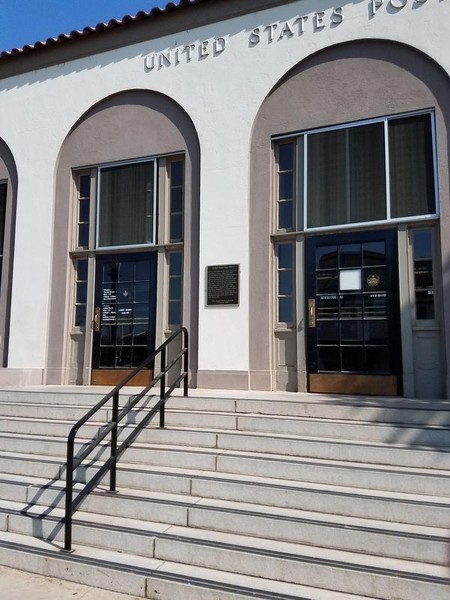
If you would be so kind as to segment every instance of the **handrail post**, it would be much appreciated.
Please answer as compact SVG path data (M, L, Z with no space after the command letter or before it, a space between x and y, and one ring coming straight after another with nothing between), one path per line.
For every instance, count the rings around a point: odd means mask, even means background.
M161 403L160 410L160 428L165 428L165 398L166 376L166 347L163 347L161 351L161 373L160 396Z
M183 368L185 375L183 383L183 387L184 397L188 397L188 380L189 358L189 337L187 329L184 329L184 345L185 351L183 364Z
M64 520L65 528L65 533L64 550L70 552L72 544L72 513L73 491L73 466L74 444L73 440L69 438L67 449L66 479L65 509L65 516Z
M118 425L119 397L119 392L117 391L113 397L113 404L112 419L114 426L111 432L111 455L112 461L110 473L110 491L115 493L116 489L117 456Z

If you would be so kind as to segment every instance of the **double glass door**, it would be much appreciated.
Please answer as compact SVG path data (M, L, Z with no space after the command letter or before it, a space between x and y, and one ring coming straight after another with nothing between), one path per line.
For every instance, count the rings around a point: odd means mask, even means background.
M308 385L311 392L397 395L400 391L400 369L401 345L399 320L397 246L397 236L394 230L356 234L327 235L308 239L306 247L307 299L307 326Z
M91 384L104 385L116 384L128 373L145 359L155 349L157 252L148 253L134 253L97 256L96 263L95 301L92 370ZM151 368L142 372L139 377L132 380L130 384L145 384L152 376Z

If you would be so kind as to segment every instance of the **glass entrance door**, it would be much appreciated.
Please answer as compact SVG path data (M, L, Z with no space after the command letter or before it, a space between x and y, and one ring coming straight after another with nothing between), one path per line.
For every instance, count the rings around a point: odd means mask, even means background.
M306 245L307 301L307 326L308 385L311 392L395 395L400 394L401 346L399 319L397 245L396 230L360 234L327 235L308 239Z
M142 362L155 347L156 299L156 252L135 254L122 254L97 256L96 261L95 301L92 369L91 384L96 385L114 385L121 381L125 375ZM152 370L148 369L131 381L130 385L146 384L152 377Z

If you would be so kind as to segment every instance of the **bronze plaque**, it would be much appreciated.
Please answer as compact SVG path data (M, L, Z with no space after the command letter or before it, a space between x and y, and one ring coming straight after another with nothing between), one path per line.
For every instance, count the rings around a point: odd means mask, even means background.
M206 306L239 305L239 264L231 264L229 265L216 265L207 267L207 281Z

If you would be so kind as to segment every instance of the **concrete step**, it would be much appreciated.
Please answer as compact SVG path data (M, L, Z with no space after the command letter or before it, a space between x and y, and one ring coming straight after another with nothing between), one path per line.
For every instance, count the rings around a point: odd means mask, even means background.
M77 551L72 555L56 552L62 541L66 437L75 420L103 395L103 390L78 395L78 388L65 397L58 388L29 395L23 390L0 391L0 563L21 556L26 568L57 569L67 557L73 577L81 577L98 562L102 570L100 585L135 586L148 598L234 599L251 597L284 600L359 600L363 597L389 600L447 600L450 587L448 564L448 532L450 525L450 402L438 401L252 393L200 393L194 398L173 397L168 405L165 430L158 429L156 420L123 456L118 470L118 493L108 493L104 483L85 499L75 517L73 537ZM82 481L88 481L110 451L103 444L76 474L76 491ZM77 449L87 443L111 414L109 405L78 433ZM149 399L130 413L118 436L123 440L156 399ZM124 406L137 390L129 389L120 401Z
M287 435L306 436L398 444L450 448L450 427L435 425L414 426L399 424L372 423L368 421L355 421L319 418L297 417L289 417L273 415L235 414L229 413L197 411L184 411L168 408L166 412L166 426L171 427L184 427L239 430L248 432L275 433Z
M260 578L250 577L222 571L156 559L141 557L131 554L114 552L77 545L75 554L61 553L58 548L40 540L30 540L28 536L6 533L0 541L0 562L5 565L33 572L107 589L153 600L172 600L180 598L187 600L246 600L250 597L266 600L362 600L361 596L321 589L304 585L289 584ZM376 598L365 596L364 600L374 600ZM441 596L435 596L436 600L441 600Z
M251 413L255 414L276 415L392 423L450 426L450 401L439 399L416 399L381 397L372 397L274 392L236 392L191 390L188 398L180 397L181 391L176 389L170 401L170 407L189 411L196 410L211 412ZM91 407L102 398L111 388L85 387L40 386L32 388L12 389L0 389L0 402L30 402L60 406L66 404L76 404ZM139 388L124 388L120 395L121 404L141 390Z
M381 490L414 493L425 488L429 495L450 496L450 479L446 470L388 465L375 465L342 460L337 455L335 459L305 458L298 456L282 457L277 454L203 448L187 448L183 446L156 444L144 444L138 441L126 451L126 460L131 463L202 470L277 478L287 480L313 482ZM59 438L52 438L48 436L23 436L3 433L0 437L0 452L41 454L64 459L66 454L66 440ZM109 455L108 445L101 445L93 452L91 460L106 459ZM80 439L75 448L80 449L86 444L87 440Z
M120 516L128 518L140 513L140 524L146 519L165 523L163 515L168 515L169 523L194 526L204 529L243 534L249 536L359 552L446 565L448 558L448 543L446 529L436 527L400 524L367 518L359 518L281 507L262 507L256 504L215 499L202 499L193 495L178 495L122 489L116 494L95 492L85 500L82 508L84 512L101 510L112 518ZM35 516L34 521L44 526L42 516L62 515L58 508L64 505L64 490L58 483L45 487L30 479L25 486L20 480L1 480L9 496L8 500L17 503L16 514ZM33 527L27 530L13 529L10 522L10 530L31 535L37 530ZM0 501L0 511L8 510L4 506ZM170 507L168 513L165 504ZM46 535L50 536L51 528Z
M428 526L447 527L450 523L450 502L447 498L415 493L390 492L318 483L286 481L276 478L209 472L183 468L136 465L123 462L119 464L117 479L119 489L128 488L173 494L191 495L205 498L252 503L283 508L302 509L330 514ZM61 475L64 479L64 472L59 470L58 463L50 459L41 459L35 456L24 456L9 454L0 458L3 474L0 479L4 484L4 495L8 491L7 499L16 499L14 486L19 485L25 489L33 475L48 483L56 480ZM77 481L86 482L92 478L97 469L93 466L85 470L79 469L76 474ZM17 494L24 493L18 488ZM22 494L19 499L25 501ZM105 484L109 481L106 477Z
M312 584L319 588L333 589L338 579L340 589L348 593L363 594L370 590L376 590L376 594L387 590L398 599L410 600L432 594L441 597L441 587L449 583L446 567L437 566L391 558L382 558L350 552L256 538L245 535L227 534L182 527L153 528L153 524L142 525L138 522L111 519L99 524L93 523L85 513L78 515L74 535L75 543L86 545L105 545L109 548L127 552L129 548L134 548L133 552L148 557L236 573L246 576L265 578L292 584ZM49 538L52 543L58 543L62 530L59 519L44 521L40 518L26 520L22 514L10 514L9 526L12 533L25 533L30 528ZM442 551L445 555L445 536L442 536ZM441 558L445 565L445 557Z
M179 410L187 411L224 412L232 412L244 414L256 414L346 420L367 421L373 423L386 423L450 426L450 402L445 400L431 400L427 401L401 398L375 398L371 399L360 397L348 398L341 396L320 397L312 399L312 395L288 394L282 399L277 400L258 398L202 398L196 397L194 392L190 397L173 397L170 401L170 407Z
M252 452L266 452L288 456L299 456L314 458L332 459L339 455L341 460L378 464L403 466L408 467L450 469L450 449L443 448L435 449L417 446L413 448L402 444L397 445L315 437L304 437L271 433L264 433L239 431L231 432L224 430L207 431L200 429L175 427L162 429L158 427L159 421L157 417L153 423L139 434L139 443L167 444ZM73 424L73 421L52 419L31 419L23 417L10 417L0 419L0 433L27 435L49 436L66 439ZM98 422L92 422L82 427L79 432L80 438L96 436L103 424ZM119 427L119 439L123 438L131 432L134 425L127 424Z

